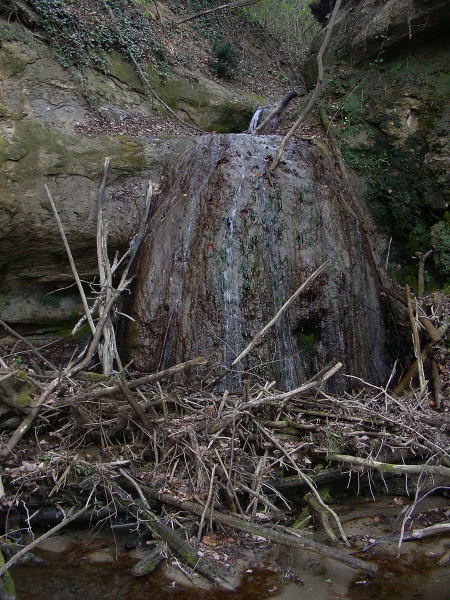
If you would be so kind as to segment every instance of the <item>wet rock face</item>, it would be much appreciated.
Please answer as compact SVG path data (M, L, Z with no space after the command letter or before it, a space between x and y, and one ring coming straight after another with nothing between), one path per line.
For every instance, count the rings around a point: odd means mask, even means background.
M284 315L265 339L244 361L242 367L285 388L296 385L333 358L343 361L345 371L375 382L385 381L390 369L376 270L360 223L330 159L319 147L305 140L290 150L274 175L271 186L263 172L280 141L279 136L256 136L231 134L198 137L192 150L175 157L165 177L140 255L130 310L135 321L129 324L125 336L125 346L136 367L149 371L201 354L222 365L228 365L292 294L313 270L326 260L331 260L328 269ZM231 372L224 385L230 386L239 384L239 375ZM335 389L344 389L349 384L342 378L333 383Z
M409 50L413 53L420 48L424 38L436 35L446 35L448 40L448 12L450 8L450 0L374 0L370 2L363 0L349 0L342 4L324 60L326 65L347 62L365 68L373 62L374 64L382 62L394 52L402 49ZM301 70L307 86L312 88L317 79L317 54L326 34L326 30L322 29L311 45L309 58ZM318 0L314 5L324 5L323 15L327 5L332 6L336 3Z
M389 273L398 283L414 286L417 279L417 261L412 258L417 252L434 251L427 263L426 293L446 286L450 272L448 245L450 226L446 217L448 209L448 177L450 160L448 88L450 84L448 18L450 0L373 0L349 0L339 15L326 55L326 83L322 99L322 112L330 118L332 131L347 165L361 178L359 188L371 210L378 226L392 242L390 249ZM326 34L323 30L313 42L309 59L303 71L307 85L313 87L317 77L317 52Z

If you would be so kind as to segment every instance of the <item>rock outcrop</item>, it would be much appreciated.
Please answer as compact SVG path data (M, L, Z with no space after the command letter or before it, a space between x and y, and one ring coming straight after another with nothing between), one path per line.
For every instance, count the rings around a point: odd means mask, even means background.
M435 251L427 264L427 289L445 286L450 274L450 223L448 217L448 179L450 156L448 141L448 91L450 84L448 61L449 44L448 11L450 4L449 0L377 0L373 2L350 0L340 12L325 61L327 66L325 97L322 104L345 159L360 177L360 188L365 188L365 196L379 224L392 239L390 258L391 275L403 283L415 284L417 267L412 257L416 252ZM323 30L316 40L304 72L310 86L314 85L316 54L325 34Z
M192 140L182 136L150 136L135 126L132 136L88 131L92 106L102 114L124 118L147 119L162 112L145 97L142 83L129 63L116 51L108 55L109 67L107 73L88 67L81 78L74 68L68 69L60 65L53 50L18 23L0 20L0 317L10 323L30 330L71 320L80 311L80 302L74 289L70 270L43 185L48 185L54 197L81 276L91 282L97 273L95 246L96 224L95 199L105 156L112 158L107 194L110 251L124 250L136 230L148 179L158 183L169 156L191 146ZM149 66L147 77L174 110L200 127L221 129L245 127L252 107L258 103L258 99L242 96L241 100L217 83L200 76L194 82L193 75L172 73L163 83Z
M301 141L291 149L270 183L264 175L265 166L281 141L281 136L254 136L242 134L198 137L191 153L173 160L164 180L156 210L148 226L148 234L141 250L129 313L135 320L128 322L124 345L135 366L152 371L201 354L227 367L314 269L329 258L330 263L325 274L295 303L239 369L243 368L268 380L275 379L281 387L288 388L298 384L333 358L342 360L346 371L379 383L386 380L392 367L385 331L379 276L357 210L324 146ZM239 374L232 373L224 380L227 387L239 385ZM348 379L335 380L335 389L348 388Z

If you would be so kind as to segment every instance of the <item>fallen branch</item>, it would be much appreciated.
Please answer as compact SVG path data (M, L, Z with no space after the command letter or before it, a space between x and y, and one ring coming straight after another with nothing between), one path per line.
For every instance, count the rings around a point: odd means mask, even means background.
M407 535L403 536L403 541L411 541L415 540L422 539L433 536L442 534L446 535L450 534L450 523L440 523L428 527L411 531Z
M356 466L362 466L375 469L384 473L409 474L419 474L424 473L443 476L446 477L450 477L450 468L444 466L423 464L417 465L395 464L385 463L370 459L366 459L359 457L337 454L329 454L328 459L337 462L349 464Z
M338 469L332 468L334 469L325 469L314 475L310 476L311 480L316 486L335 481L347 477ZM308 487L304 480L297 475L293 476L287 476L276 480L270 483L275 488L281 490L293 487L303 489Z
M155 570L156 568L165 558L164 543L156 543L155 547L145 553L145 556L134 565L131 571L131 575L138 577L146 576Z
M322 524L322 526L327 535L329 539L333 544L337 542L337 538L332 529L329 520L329 515L327 511L318 503L316 497L309 491L304 498L309 505L311 510L318 514Z
M162 522L151 510L140 485L126 472L122 469L119 469L120 474L127 479L136 490L142 503L142 506L137 505L135 501L127 494L120 489L116 483L111 483L114 490L119 493L121 503L125 502L125 506L134 516L145 517L145 523L150 529L164 540L174 552L183 558L192 567L211 581L222 588L229 590L233 588L227 583L225 575L221 573L208 561L200 556L191 545L185 541L169 527ZM124 499L124 492L126 495Z
M160 380L175 375L180 372L195 366L206 365L208 361L202 357L198 357L179 364L159 372L144 376L140 378L128 381L127 386L128 389L134 389ZM119 393L121 390L120 384L111 386L96 388L96 389L74 396L71 399L58 404L58 406L63 406L67 404L71 404L76 401L105 397Z
M319 543L300 535L294 529L289 534L280 532L273 529L249 522L242 518L236 517L213 510L209 511L211 518L215 521L236 529L262 537L271 541L291 547L305 549L316 553L322 556L338 561L355 569L364 571L370 573L376 573L379 568L375 565L364 561L342 551ZM168 494L161 494L146 486L141 486L143 492L149 497L162 503L167 504L194 514L201 516L203 511L203 507L190 501L185 501L179 500Z
M286 310L296 299L308 285L318 277L324 270L329 263L329 260L327 260L307 278L297 290L285 303L271 320L252 340L240 355L232 362L232 366L236 365L237 363L241 361L262 338L267 332L277 321Z

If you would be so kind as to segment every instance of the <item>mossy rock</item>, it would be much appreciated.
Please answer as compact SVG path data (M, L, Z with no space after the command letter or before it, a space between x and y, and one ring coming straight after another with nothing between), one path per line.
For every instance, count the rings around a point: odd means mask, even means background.
M32 396L36 389L29 381L25 379L26 374L18 372L17 374L10 378L1 382L0 383L0 398L3 397L20 408L27 408L32 405L33 400Z
M114 51L108 54L108 66L109 74L130 88L138 90L142 92L144 91L143 85L133 66L119 53Z
M87 138L80 144L80 139L27 119L23 119L13 124L14 132L10 144L2 144L3 151L0 155L0 163L6 160L21 161L16 176L22 179L26 176L37 171L47 171L51 168L54 173L77 173L87 176L95 177L98 173L106 155L112 158L112 168L130 171L141 169L145 166L145 159L143 145L140 141L124 136L114 138L106 136L98 138Z
M412 257L418 251L426 251L436 245L434 256L427 263L427 291L441 286L447 276L445 240L441 223L448 203L447 167L450 159L446 142L449 121L446 92L450 84L450 73L447 62L448 43L438 35L433 39L425 39L408 48L400 49L381 61L363 65L350 65L344 61L330 67L323 102L326 114L333 117L334 130L347 164L358 173L364 186L365 198L382 230L392 239L390 258L391 275L404 284L417 281L417 263Z
M150 83L161 98L184 119L187 115L190 120L202 129L219 133L240 132L246 130L254 110L260 104L267 103L266 99L256 95L242 93L240 101L236 100L235 95L214 81L199 75L193 78L191 74L183 73L179 75L173 74L162 80L153 67L148 67L147 74Z
M0 54L0 79L5 79L9 77L13 78L21 75L25 71L26 67L33 59L32 54L29 50L25 50L22 43L14 41L7 41L1 43L2 51ZM0 27L4 24L0 21Z

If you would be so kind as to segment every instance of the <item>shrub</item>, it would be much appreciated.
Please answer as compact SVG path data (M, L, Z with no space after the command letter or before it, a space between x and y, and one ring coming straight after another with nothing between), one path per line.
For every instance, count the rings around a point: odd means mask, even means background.
M216 59L210 64L211 68L219 77L228 78L234 77L236 71L239 63L239 56L237 51L233 45L229 43L215 43L213 47L213 52Z

